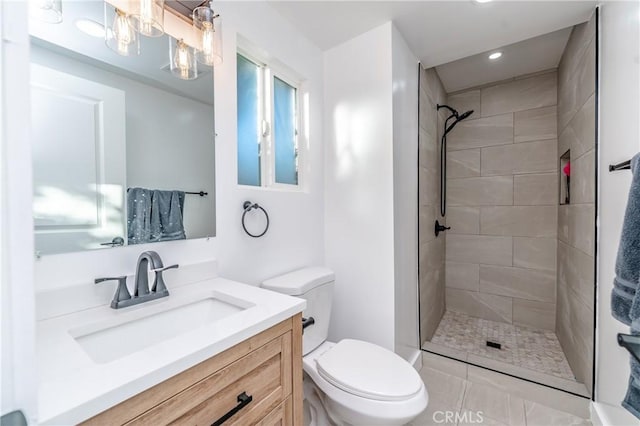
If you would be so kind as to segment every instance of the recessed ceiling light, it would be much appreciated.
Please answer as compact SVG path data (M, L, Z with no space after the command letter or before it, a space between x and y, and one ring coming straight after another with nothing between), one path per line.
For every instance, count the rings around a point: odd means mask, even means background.
M98 38L105 38L105 29L103 25L95 21L87 19L79 19L75 21L76 27L81 31L90 36Z
M499 52L490 53L489 58L491 60L495 60L499 59L502 55L502 52L497 51Z
M491 2L493 0L472 0L475 2L480 4L487 3Z

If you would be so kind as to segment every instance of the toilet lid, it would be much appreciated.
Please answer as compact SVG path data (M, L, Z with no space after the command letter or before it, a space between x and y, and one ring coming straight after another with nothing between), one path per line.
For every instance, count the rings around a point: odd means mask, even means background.
M411 365L399 356L392 352L379 346L359 340L346 339L341 341L319 357L316 362L318 372L322 377L333 385L349 393L366 398L385 401L405 400L419 393L423 385L422 381L419 375Z

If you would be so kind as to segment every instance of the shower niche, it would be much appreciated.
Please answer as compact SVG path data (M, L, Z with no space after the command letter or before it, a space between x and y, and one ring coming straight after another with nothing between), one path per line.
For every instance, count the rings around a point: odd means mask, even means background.
M560 185L559 192L560 196L559 201L560 205L570 204L570 187L571 165L571 153L569 149L559 158L559 167Z

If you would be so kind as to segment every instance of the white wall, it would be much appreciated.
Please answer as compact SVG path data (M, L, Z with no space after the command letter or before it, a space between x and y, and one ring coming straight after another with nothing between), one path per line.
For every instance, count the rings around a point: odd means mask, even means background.
M418 191L418 135L418 61L397 29L394 25L392 31L393 152L394 229L395 329L395 351L406 359L417 358L419 354L418 284Z
M336 272L336 280L330 335L334 341L348 337L370 341L394 351L394 280L393 179L392 65L391 23L387 23L327 51L324 59L326 144L325 158L325 235L326 265Z
M610 299L613 283L615 262L631 177L628 171L609 173L606 166L629 159L640 150L640 68L638 57L640 50L640 2L605 2L601 8L600 107L599 185L598 288L596 378L596 391L595 396L601 419L610 424L637 424L638 420L622 409L619 405L625 394L629 375L629 353L617 345L616 336L618 332L628 333L629 329L611 316Z
M130 273L134 272L136 257L145 249L157 250L167 263L191 263L216 258L219 262L219 275L256 285L266 278L301 267L323 263L323 219L322 76L322 53L304 38L268 4L263 2L218 2L215 7L223 19L224 63L215 69L216 176L216 237L209 240L203 239L137 246L63 255L45 256L36 263L36 283L39 290L90 281L97 276ZM310 119L305 191L291 191L242 188L237 185L236 148L236 37L238 33L306 78L302 97L308 99ZM240 222L243 200L257 202L268 210L271 220L269 232L259 240L244 234Z
M0 158L0 304L2 328L0 332L0 415L15 410L22 410L31 421L36 416L35 335L34 293L32 259L33 250L32 233L33 225L32 214L24 214L31 211L32 183L30 166L31 158L29 140L28 111L29 76L28 39L26 24L27 9L25 2L0 2L0 31L1 35L0 56L1 65L0 82L0 129L1 133Z

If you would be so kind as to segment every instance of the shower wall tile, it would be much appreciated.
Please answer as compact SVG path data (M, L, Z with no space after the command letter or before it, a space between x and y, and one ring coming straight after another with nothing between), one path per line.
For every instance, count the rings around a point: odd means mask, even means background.
M571 196L571 204L591 203L595 203L595 148L576 159L571 161L571 178L570 182Z
M550 140L521 143L510 145L483 148L481 152L481 176L507 175L529 173L555 172L557 167L557 140Z
M418 173L419 177L419 201L420 205L432 205L439 204L439 170L423 167L419 167Z
M491 294L529 300L555 303L556 292L555 287L556 277L555 271L493 266L480 265L480 279L479 284L481 293Z
M455 94L447 96L447 104L461 113L466 111L473 110L474 112L471 118L476 118L481 117L480 89L475 90L466 91L464 92Z
M447 208L447 226L451 226L451 229L447 231L447 234L479 234L480 226L480 207L475 207L451 206Z
M593 309L595 298L594 258L595 234L595 163L596 159L595 142L595 52L595 16L589 22L574 27L560 62L558 77L558 129L559 133L558 156L571 149L571 205L560 205L558 213L558 235L556 333L570 365L577 379L585 384L590 391L592 383L593 349L594 342L593 333L594 326Z
M506 297L498 296L476 292L450 288L446 288L446 301L447 309L452 311L465 313L469 315L494 321L498 321L512 323L512 298Z
M560 241L558 247L558 284L570 288L581 301L585 305L592 307L595 295L594 272L594 258L575 248Z
M431 339L445 311L444 263L441 268L420 271L420 282L422 283L420 293L420 321L421 339L423 342Z
M559 205L558 210L558 240L569 244L569 221L570 211L571 205Z
M540 238L514 237L513 242L513 265L519 267L555 271L556 270L557 246L557 241L553 238Z
M420 257L419 255L420 267L421 270L430 270L439 268L443 265L445 258L445 238L436 238L425 243L421 244Z
M446 287L448 287L471 291L479 291L479 275L480 265L476 264L455 262L446 262L445 271L446 269L445 277Z
M500 206L496 207L482 207L481 212L480 233L484 235L518 236L525 237L556 237L557 233L557 206L517 206L505 207Z
M558 190L557 173L546 173L544 174L538 174L518 175L514 176L514 205L556 205L558 202Z
M464 235L448 234L446 242L446 260L449 261L493 265L512 266L512 237L501 237L477 235Z
M557 100L557 74L555 71L528 78L520 79L484 88L481 89L481 109L483 117L538 108L555 105Z
M577 69L573 75L565 76L562 60L560 66L562 78L558 95L558 130L562 131L588 99L595 92L595 73L596 69L595 58L595 39L592 39L578 65Z
M559 153L562 154L571 148L571 154L573 158L578 158L588 151L595 148L595 94L592 94L587 101L573 118L562 131L561 136L562 141L559 140Z
M449 151L500 145L513 144L513 114L509 113L490 117L480 118L472 116L458 123L453 131L447 135L447 146Z
M540 302L521 299L513 299L513 324L549 330L554 330L556 318L555 319L556 305L552 303Z
M454 178L473 177L480 176L480 149L470 149L468 150L454 151L447 153L447 177Z
M569 242L571 246L583 252L588 255L593 256L595 248L595 204L581 204L571 205L569 221Z
M509 205L513 205L513 180L512 176L497 176L495 177L483 177L452 179L447 179L447 204L451 206L480 206Z
M436 208L432 205L421 206L419 208L419 222L420 244L422 245L435 239L436 238L434 232L428 232L433 229L436 218Z
M553 106L548 107L516 112L514 116L514 143L552 139L557 139L557 109L554 104Z

